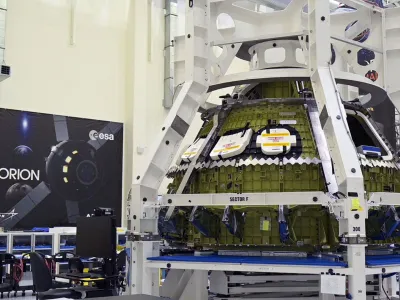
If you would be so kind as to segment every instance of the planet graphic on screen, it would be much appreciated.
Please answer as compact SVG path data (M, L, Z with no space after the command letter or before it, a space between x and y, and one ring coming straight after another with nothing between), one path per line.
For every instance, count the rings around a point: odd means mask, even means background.
M9 189L7 191L5 197L6 201L11 202L17 202L19 201L27 195L32 189L33 188L29 185L24 183L16 183L12 185L11 185Z
M33 152L31 148L25 145L18 145L14 150L14 154L17 156L23 157L30 156Z
M20 145L13 149L13 167L20 168L25 168L33 163L33 150L28 146L24 145Z

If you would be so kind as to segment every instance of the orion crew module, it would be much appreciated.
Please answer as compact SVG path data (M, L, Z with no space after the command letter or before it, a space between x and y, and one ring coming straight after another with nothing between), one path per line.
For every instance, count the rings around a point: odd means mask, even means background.
M391 78L400 64L400 45L396 44L400 31L400 12L395 3L387 7L382 1L347 0L340 5L325 0L261 1L194 1L185 2L186 34L176 39L176 82L185 82L179 87L174 104L146 164L138 173L132 188L132 201L128 206L132 251L131 268L132 276L131 293L161 294L176 299L208 299L207 280L210 280L210 292L215 299L298 299L302 297L317 299L372 299L396 294L398 287L394 274L400 271L400 260L397 254L397 245L400 235L400 173L396 148L395 107L400 84ZM192 143L182 151L173 167L169 166L196 112L200 111L203 124ZM171 270L160 291L144 281L155 282L150 271L158 268ZM250 71L234 74L225 74L234 57L249 61ZM208 94L227 87L235 87L229 95L223 95L219 106L207 103ZM155 201L164 174L171 180L167 194ZM166 246L164 257L158 254L160 238ZM211 47L220 48L223 53L217 57ZM177 255L181 250L194 255Z

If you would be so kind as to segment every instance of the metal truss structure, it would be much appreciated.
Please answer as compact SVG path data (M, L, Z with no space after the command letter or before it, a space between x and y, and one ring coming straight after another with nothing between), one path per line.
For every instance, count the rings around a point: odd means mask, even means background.
M387 3L387 4L391 4L397 7L399 7L400 5L399 3L400 1L396 0L388 0Z
M158 275L157 268L168 268L182 270L168 279L173 290L168 293L174 299L207 300L207 272L211 270L220 271L237 271L239 264L198 263L190 262L167 264L161 261L147 261L147 257L159 256L159 238L157 234L157 211L160 206L208 206L241 205L251 206L274 205L321 205L330 207L339 220L340 234L345 237L344 244L347 248L348 268L329 269L329 273L348 276L348 291L354 299L366 299L366 275L383 273L382 268L365 268L366 231L365 222L369 205L400 205L400 194L386 193L376 193L367 198L364 192L364 183L357 153L351 138L346 120L346 111L340 99L351 98L354 88L366 91L372 95L372 99L399 98L400 85L395 74L400 65L400 8L383 9L364 0L341 0L341 2L356 9L350 13L331 15L329 0L294 0L283 10L267 14L262 14L237 6L237 0L186 0L186 35L176 39L175 50L176 82L184 82L148 156L149 160L140 172L134 175L131 199L127 206L130 258L129 293L159 295ZM311 79L321 124L332 160L338 190L343 197L335 198L322 192L273 193L255 194L213 194L201 195L177 194L165 195L158 201L158 189L170 166L179 146L199 108L204 107L209 93L222 88L263 81L273 81L278 78ZM240 264L240 271L247 272L313 274L323 277L328 271L327 267ZM363 48L376 52L376 71L380 74L379 79L374 82L365 77L363 71L354 66L354 58L349 58L351 52ZM378 38L363 44L347 37L344 28L355 19L369 24L374 32L378 32ZM237 74L225 75L235 56L250 57L251 71ZM277 45L286 49L286 60L280 64L271 64L265 61L263 53ZM335 46L342 64L340 68L331 66L331 43ZM217 22L222 15L229 15L235 27L217 28ZM298 47L303 51L306 61L298 62L293 58ZM216 57L212 49L217 46L223 49L222 55ZM400 265L386 268L386 272L400 272ZM187 181L198 157L196 157L185 175ZM352 205L355 201L359 204L355 211ZM321 299L332 299L327 296L321 295Z

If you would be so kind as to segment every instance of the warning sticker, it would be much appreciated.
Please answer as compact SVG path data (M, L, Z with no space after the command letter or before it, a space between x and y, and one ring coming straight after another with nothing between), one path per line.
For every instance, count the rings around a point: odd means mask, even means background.
M279 124L284 125L296 125L297 123L297 121L295 120L281 120L280 119Z

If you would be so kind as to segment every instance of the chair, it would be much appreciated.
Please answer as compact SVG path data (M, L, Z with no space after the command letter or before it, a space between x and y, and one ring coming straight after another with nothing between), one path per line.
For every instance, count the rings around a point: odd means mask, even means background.
M33 275L33 283L35 287L36 295L37 299L43 300L48 299L65 298L80 299L82 294L72 289L52 289L53 282L51 273L45 262L44 258L39 253L33 252L29 254L30 256L31 267Z
M0 284L0 290L1 298L3 298L3 293L7 293L9 297L11 291L13 290L14 284L13 280L13 276L9 274L5 274L5 267L8 263L8 261L12 261L16 259L15 258L13 254L5 253L0 255L0 265L1 271L0 269L1 274L1 278L4 278Z
M20 291L22 292L22 296L25 296L26 291L30 290L34 291L33 283L31 284L29 283L33 281L29 279L33 276L29 267L29 253L24 253L20 259L15 260L13 268L14 282L14 297L16 297L19 290Z
M68 259L68 268L70 273L83 273L84 269L84 265L81 259L77 257L73 257L73 258Z

